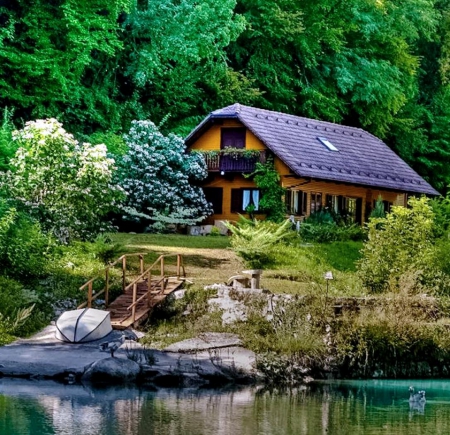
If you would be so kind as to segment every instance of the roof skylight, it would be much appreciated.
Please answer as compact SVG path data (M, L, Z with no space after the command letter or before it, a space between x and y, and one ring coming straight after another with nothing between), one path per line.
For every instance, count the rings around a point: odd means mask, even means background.
M316 138L331 151L339 152L338 151L340 150L332 144L328 139L321 137Z

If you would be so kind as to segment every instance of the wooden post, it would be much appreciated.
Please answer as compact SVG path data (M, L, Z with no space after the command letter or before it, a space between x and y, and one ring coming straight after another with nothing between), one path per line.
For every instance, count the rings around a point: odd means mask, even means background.
M144 260L143 255L139 255L140 267L140 274L143 274L144 270Z
M177 254L177 279L181 278L180 277L181 258L181 255L179 254Z
M151 271L150 269L148 273L148 277L147 290L148 290L147 295L147 299L148 307L150 306L151 290L152 286L151 281Z
M163 292L165 288L164 271L164 256L161 256L161 288Z
M134 324L135 321L136 307L135 303L137 299L137 283L134 283L133 286L133 299L132 301L134 305L133 304L132 311L132 323Z
M88 285L88 305L87 303L88 308L91 308L92 304L93 288L92 284L93 284L91 280Z
M108 307L109 301L109 269L108 267L105 271L105 307Z
M126 256L123 256L122 261L122 288L123 292L125 292L126 282Z

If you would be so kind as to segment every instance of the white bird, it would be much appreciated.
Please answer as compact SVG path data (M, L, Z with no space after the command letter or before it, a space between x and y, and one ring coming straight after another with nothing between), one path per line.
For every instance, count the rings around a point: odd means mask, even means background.
M410 394L409 401L411 403L425 403L426 401L425 394L425 390L421 390L416 393L413 391L415 391L413 386L410 386L409 389Z
M110 352L112 358L113 356L114 358L114 352L127 340L137 341L138 339L137 335L132 331L128 330L121 331L121 335L118 339L107 342L106 342L99 344L99 347L100 351L106 352Z

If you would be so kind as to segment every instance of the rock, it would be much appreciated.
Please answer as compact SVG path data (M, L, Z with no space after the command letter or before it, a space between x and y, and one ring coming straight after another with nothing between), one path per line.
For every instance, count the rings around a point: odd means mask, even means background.
M204 333L198 337L181 341L173 344L164 349L165 352L187 353L192 352L236 346L240 346L242 343L237 334L225 333Z
M123 358L106 358L95 362L91 365L87 367L81 379L83 381L95 383L118 383L135 382L140 372L140 365L131 360Z
M179 289L181 290L177 290L172 293L174 299L176 300L184 298L187 290L185 289Z
M211 311L221 310L223 311L222 318L222 322L224 325L233 323L237 321L245 322L247 320L246 309L245 305L242 302L234 300L229 297L219 297L207 300Z

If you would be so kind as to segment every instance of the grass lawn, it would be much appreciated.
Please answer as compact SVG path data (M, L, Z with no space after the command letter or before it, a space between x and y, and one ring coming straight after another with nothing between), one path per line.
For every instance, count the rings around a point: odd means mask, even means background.
M322 292L325 284L323 276L326 271L331 270L335 278L330 286L330 295L361 295L360 285L355 275L355 262L359 257L359 252L362 246L361 242L337 242L327 244L300 246L280 246L275 264L264 269L261 282L262 287L276 293L304 294ZM226 282L232 276L240 273L247 268L244 263L234 252L230 247L229 237L211 237L178 235L136 234L121 233L111 235L113 242L123 245L123 252L131 253L136 252L149 253L149 262L161 254L182 254L188 278L194 282L195 286L203 287L210 284Z

